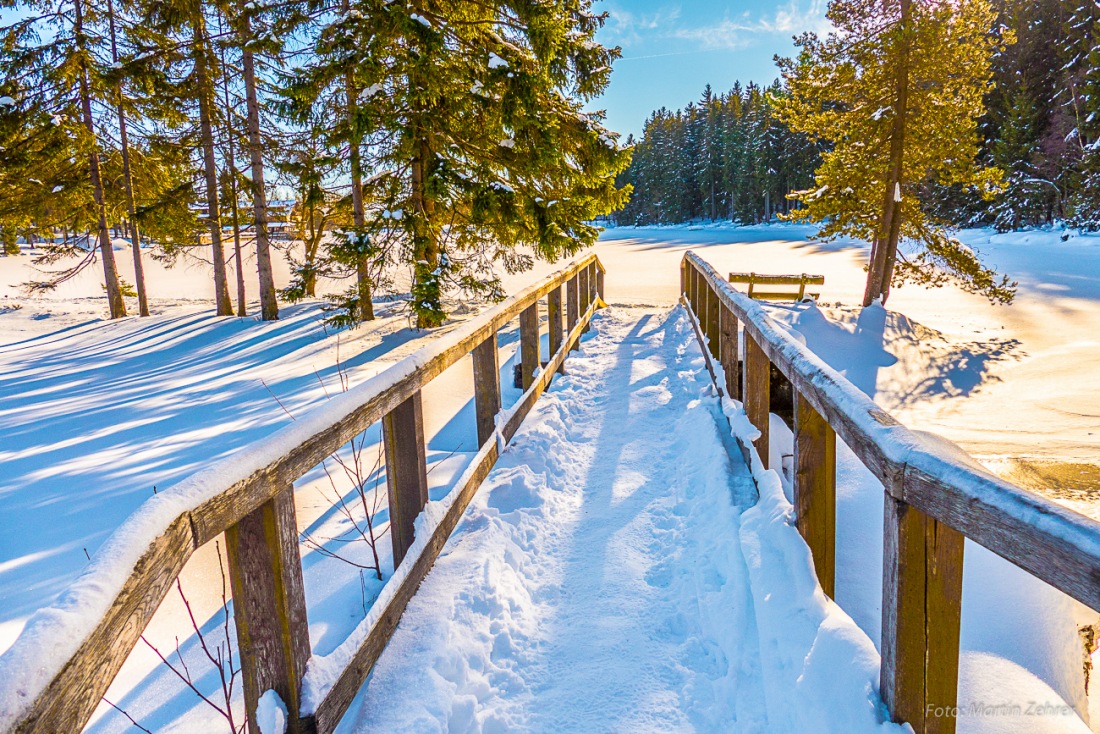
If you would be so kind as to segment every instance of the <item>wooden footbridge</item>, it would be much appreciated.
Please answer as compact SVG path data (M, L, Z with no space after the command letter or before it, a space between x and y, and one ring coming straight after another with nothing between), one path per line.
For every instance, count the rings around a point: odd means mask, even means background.
M212 466L150 501L103 547L91 567L46 614L38 614L9 652L0 685L0 730L22 732L79 731L88 720L193 552L225 532L246 708L254 732L258 699L272 688L289 708L289 732L333 732L386 646L412 596L433 565L473 496L539 397L564 366L603 300L605 270L595 255L588 255L522 292L238 456ZM964 537L975 541L1094 609L1100 610L1100 524L994 477L959 452L907 429L777 325L761 305L736 289L701 258L689 252L680 264L681 291L718 389L742 404L753 425L768 426L774 367L790 385L793 398L794 459L791 471L798 528L811 550L820 586L830 597L834 590L836 445L837 435L884 485L885 511L880 693L891 716L921 732L954 732L955 719L926 715L938 707L954 708L957 693ZM357 435L378 422L382 423L395 573L368 616L371 625L339 674L319 683L305 673L311 651L292 483ZM428 500L421 389L468 354L472 356L479 452L451 492L446 511L415 533L417 519ZM497 333L518 317L524 395L514 407L502 412ZM740 446L751 463L767 466L769 437L766 430L755 443ZM46 640L64 651L64 662L36 659ZM550 356L539 354L545 312ZM122 563L129 571L121 576L108 570Z

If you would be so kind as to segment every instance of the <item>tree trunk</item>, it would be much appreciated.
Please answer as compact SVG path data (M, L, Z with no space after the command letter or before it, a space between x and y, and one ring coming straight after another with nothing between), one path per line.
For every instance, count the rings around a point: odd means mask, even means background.
M903 182L903 167L908 108L909 68L911 21L911 0L900 0L901 15L900 26L901 39L896 70L894 102L895 114L890 139L890 169L887 177L882 216L871 250L869 270L863 305L867 306L880 297L884 304L888 297L896 258L902 216L900 196Z
M85 126L92 140L91 152L89 153L90 177L98 220L99 249L103 261L105 280L111 319L127 316L106 217L105 200L98 151L98 141L95 131L87 71L82 60L80 69L79 88ZM82 53L85 49L83 25L83 0L74 0L74 28L77 45Z
M428 167L432 158L431 148L425 132L414 127L416 150L411 167L411 191L414 217L413 226L413 255L414 273L413 296L420 301L414 306L417 313L417 328L433 328L443 325L441 294L438 289L430 293L424 288L439 276L435 274L440 262L440 248L431 220L434 213L434 202L428 194ZM430 308L423 308L425 301Z
M311 203L304 214L308 217L308 226L303 230L306 235L303 239L304 251L304 269L303 286L304 294L308 297L316 297L316 258L320 237L317 228L316 207Z
M246 91L247 123L253 195L254 223L261 306L261 318L265 321L277 320L279 314L273 275L268 228L263 156L263 145L261 137L254 57L249 45L252 40L250 21L247 9L239 18L239 41L242 53L243 79Z
M237 317L247 317L247 303L240 232L239 207L239 193L237 183L238 171L236 167L235 132L231 121L232 117L227 75L223 72L226 66L224 49L221 56L223 70L222 77L222 82L225 108L227 112L227 139L229 156L228 163L228 172L230 177L231 205L231 210L234 246L234 255L237 297ZM219 10L219 31L221 31L222 16Z
M196 1L193 8L194 15L192 19L194 35L193 54L194 68L198 89L201 141L204 153L204 164L207 194L207 215L212 241L212 253L215 289L216 313L220 316L233 316L233 309L228 287L222 236L217 175L217 165L212 126L213 82L208 63L209 41L206 34L202 5Z
M136 202L134 194L127 123L125 112L122 86L120 81L116 89L124 187L126 196L131 238L131 247L135 273L135 285L138 296L139 308L139 315L145 317L150 315L141 251L140 232L136 217ZM119 61L113 0L107 0L112 58L116 65Z
M361 140L356 119L357 115L358 90L354 81L353 72L349 71L346 76L347 113L349 128L349 149L353 211L353 221L359 237L364 236L366 225L361 166ZM369 255L360 253L357 263L357 279L359 312L358 316L361 321L374 321L373 298ZM346 13L349 6L348 0L344 0L343 7Z

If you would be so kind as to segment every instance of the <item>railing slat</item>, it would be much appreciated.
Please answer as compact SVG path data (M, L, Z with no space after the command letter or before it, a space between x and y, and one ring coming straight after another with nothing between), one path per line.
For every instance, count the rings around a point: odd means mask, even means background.
M895 721L909 723L917 734L953 734L956 725L954 716L929 716L937 710L951 712L957 703L957 697L964 539L962 535L886 493L884 516L884 578L881 651L882 659L880 687L883 699Z
M525 392L534 383L536 370L540 367L539 311L537 301L520 314L520 355L521 381L522 388Z
M733 399L740 400L738 322L732 311L723 304L720 310L720 350L719 361L723 366L725 374L726 390L727 395Z
M293 491L293 486L286 486L270 500L225 532L226 546L246 710L251 731L259 731L257 707L260 696L270 688L276 691L288 709L288 733L298 734L301 697L301 683L310 654L310 647Z
M770 395L770 361L755 339L746 332L745 339L745 352L743 385L744 389L744 406L747 417L760 431L762 435L754 442L764 468L780 468L770 466L769 437Z
M835 597L836 464L836 434L825 420L800 394L796 392L794 408L794 452L793 501L798 529L812 552L816 572L823 591L830 597Z
M579 315L586 312L591 302L591 292L589 282L590 271L587 267L578 272L579 308ZM588 328L586 324L585 331L587 332Z
M495 419L501 408L499 353L495 332L472 351L474 383L476 420L479 447L491 438L495 429Z
M566 282L567 298L567 317L566 332L571 331L579 321L581 313L580 300L580 278L578 273L571 278ZM579 345L574 345L573 350L578 349Z
M720 315L719 300L717 296L710 287L706 287L706 314L705 331L712 356L716 359L721 358L720 339Z
M390 522L390 533L393 550L394 568L399 567L414 539L414 524L416 518L428 501L422 401L421 392L417 392L382 418L389 500Z
M562 289L560 286L551 290L547 296L549 331L549 352L551 356L557 354L564 339L564 335L562 319L563 315L562 302ZM564 375L564 360L558 371Z

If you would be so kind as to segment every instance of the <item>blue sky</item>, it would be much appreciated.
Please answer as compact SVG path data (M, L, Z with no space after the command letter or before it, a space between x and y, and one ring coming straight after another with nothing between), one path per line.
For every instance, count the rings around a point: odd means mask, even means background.
M623 58L616 63L609 90L591 106L607 110L607 127L622 133L640 134L645 118L659 107L679 108L699 98L707 82L718 92L726 92L736 80L768 84L779 76L772 57L793 54L792 36L807 30L827 31L826 0L790 0L770 3L756 0L602 0L595 9L611 14L597 39L607 46L622 46Z

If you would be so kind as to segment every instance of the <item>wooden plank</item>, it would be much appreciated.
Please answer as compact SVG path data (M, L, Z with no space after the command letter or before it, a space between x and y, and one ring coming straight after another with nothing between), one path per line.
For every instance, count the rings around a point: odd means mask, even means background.
M960 468L951 464L921 467L922 457L915 457L905 471L902 494L906 501L923 512L938 518L971 539L1091 608L1100 612L1100 533L1094 521L1046 498L988 474L975 472L960 483Z
M537 302L521 313L519 322L520 332L520 361L522 390L526 390L534 383L536 370L540 369L540 344L538 306Z
M755 339L746 332L745 343L744 376L743 380L744 392L744 406L748 420L760 430L761 436L754 442L764 468L779 468L770 466L769 445L770 385L770 361Z
M814 285L824 285L825 275L794 274L776 275L764 275L756 273L729 273L728 282L745 284L752 282L758 285L788 285L799 286L805 278L805 284Z
M393 548L394 568L399 567L414 539L414 522L428 500L422 402L421 395L419 391L386 415L383 419L383 437L385 450L390 520L390 534Z
M563 314L562 301L562 290L559 286L548 293L549 351L551 355L557 354L564 339L564 333L562 321ZM559 371L564 374L564 361Z
M699 307L700 303L700 285L703 280L703 276L696 268L692 267L689 273L690 278L689 289L689 303L692 311L698 319L700 311Z
M740 396L739 371L740 373L738 335L738 322L732 311L722 303L720 307L720 351L719 360L723 366L725 373L725 386L727 396L739 400Z
M247 716L251 730L258 731L257 708L259 697L269 689L275 690L286 705L288 712L288 733L299 734L302 677L311 653L293 491L293 486L286 486L270 500L225 532L225 537L240 662Z
M482 341L472 352L473 362L474 388L476 420L479 447L492 438L495 428L495 419L501 408L499 353L496 334Z
M587 311L591 303L591 292L589 282L589 272L586 267L578 273L579 305L579 313L583 314ZM587 332L587 325L585 330Z
M796 293L792 292L762 291L755 291L750 294L753 299L767 301L797 301L803 297ZM820 292L812 292L804 294L815 299L820 299Z
M194 549L190 523L186 514L177 518L144 552L100 623L78 648L76 652L40 694L21 720L15 723L11 731L29 734L53 734L57 732L78 732L82 730L168 592Z
M706 306L706 334L708 341L711 354L715 359L720 359L721 355L720 346L720 302L716 294L712 292L708 285L705 289L707 295Z
M963 562L963 536L887 493L884 514L884 580L881 649L882 661L880 688L883 699L894 720L909 723L918 734L952 734L955 730L955 718L949 715L937 717L928 714L939 709L952 711L957 702L957 693Z
M797 527L812 552L817 577L825 593L831 597L835 597L836 468L836 440L835 433L820 414L800 395L796 393L794 404L794 457L793 496Z
M580 304L580 294L579 275L575 275L566 283L567 293L567 316L566 331L570 331L578 322L582 312Z

